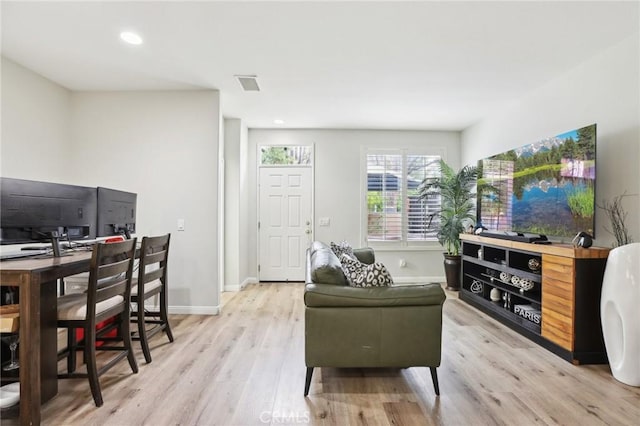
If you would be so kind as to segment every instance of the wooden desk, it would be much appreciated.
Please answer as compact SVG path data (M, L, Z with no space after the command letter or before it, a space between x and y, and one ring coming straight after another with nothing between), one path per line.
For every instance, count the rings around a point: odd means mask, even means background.
M90 270L91 251L80 251L68 256L57 258L30 258L0 262L0 286L19 286L20 318L19 342L20 366L20 424L25 425L39 425L41 421L41 404L47 401L57 394L57 292L56 281L61 278Z

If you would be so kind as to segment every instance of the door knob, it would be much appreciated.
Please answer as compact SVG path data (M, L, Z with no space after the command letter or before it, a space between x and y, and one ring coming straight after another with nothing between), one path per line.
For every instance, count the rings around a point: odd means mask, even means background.
M306 229L305 232L307 234L311 234L311 230L310 229Z

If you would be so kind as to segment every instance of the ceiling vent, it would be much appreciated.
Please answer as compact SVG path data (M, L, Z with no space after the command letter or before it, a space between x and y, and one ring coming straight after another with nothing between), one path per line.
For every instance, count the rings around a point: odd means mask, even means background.
M260 91L257 80L257 76L253 75L235 75L235 76L245 91Z

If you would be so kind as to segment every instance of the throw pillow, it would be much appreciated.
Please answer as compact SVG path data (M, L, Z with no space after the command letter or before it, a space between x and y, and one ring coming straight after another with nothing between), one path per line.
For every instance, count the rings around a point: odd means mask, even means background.
M340 258L343 271L350 286L357 287L364 287L387 286L393 284L393 279L384 265L378 262L368 265L352 259L346 255L343 254Z
M344 254L353 260L358 260L353 252L353 249L349 243L344 241L338 244L331 242L330 244L331 250L335 253L339 260L343 254Z

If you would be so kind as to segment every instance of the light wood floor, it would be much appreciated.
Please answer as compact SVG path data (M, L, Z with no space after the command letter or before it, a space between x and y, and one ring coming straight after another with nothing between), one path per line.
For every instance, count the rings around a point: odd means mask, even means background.
M428 368L390 369L316 369L309 397L303 398L305 371L303 285L299 283L251 285L238 293L224 293L222 313L218 316L172 316L175 343L169 344L162 334L152 340L153 363L145 364L141 352L136 353L141 372L132 375L125 360L101 378L105 405L100 408L94 407L87 380L62 380L57 396L43 407L43 425L286 425L300 424L335 425L524 425L534 424L591 425L640 425L640 389L623 385L612 378L608 366L574 366L532 343L457 299L456 293L448 293L444 307L443 348L442 366L438 369L441 397L435 397ZM1 425L18 423L5 417Z

